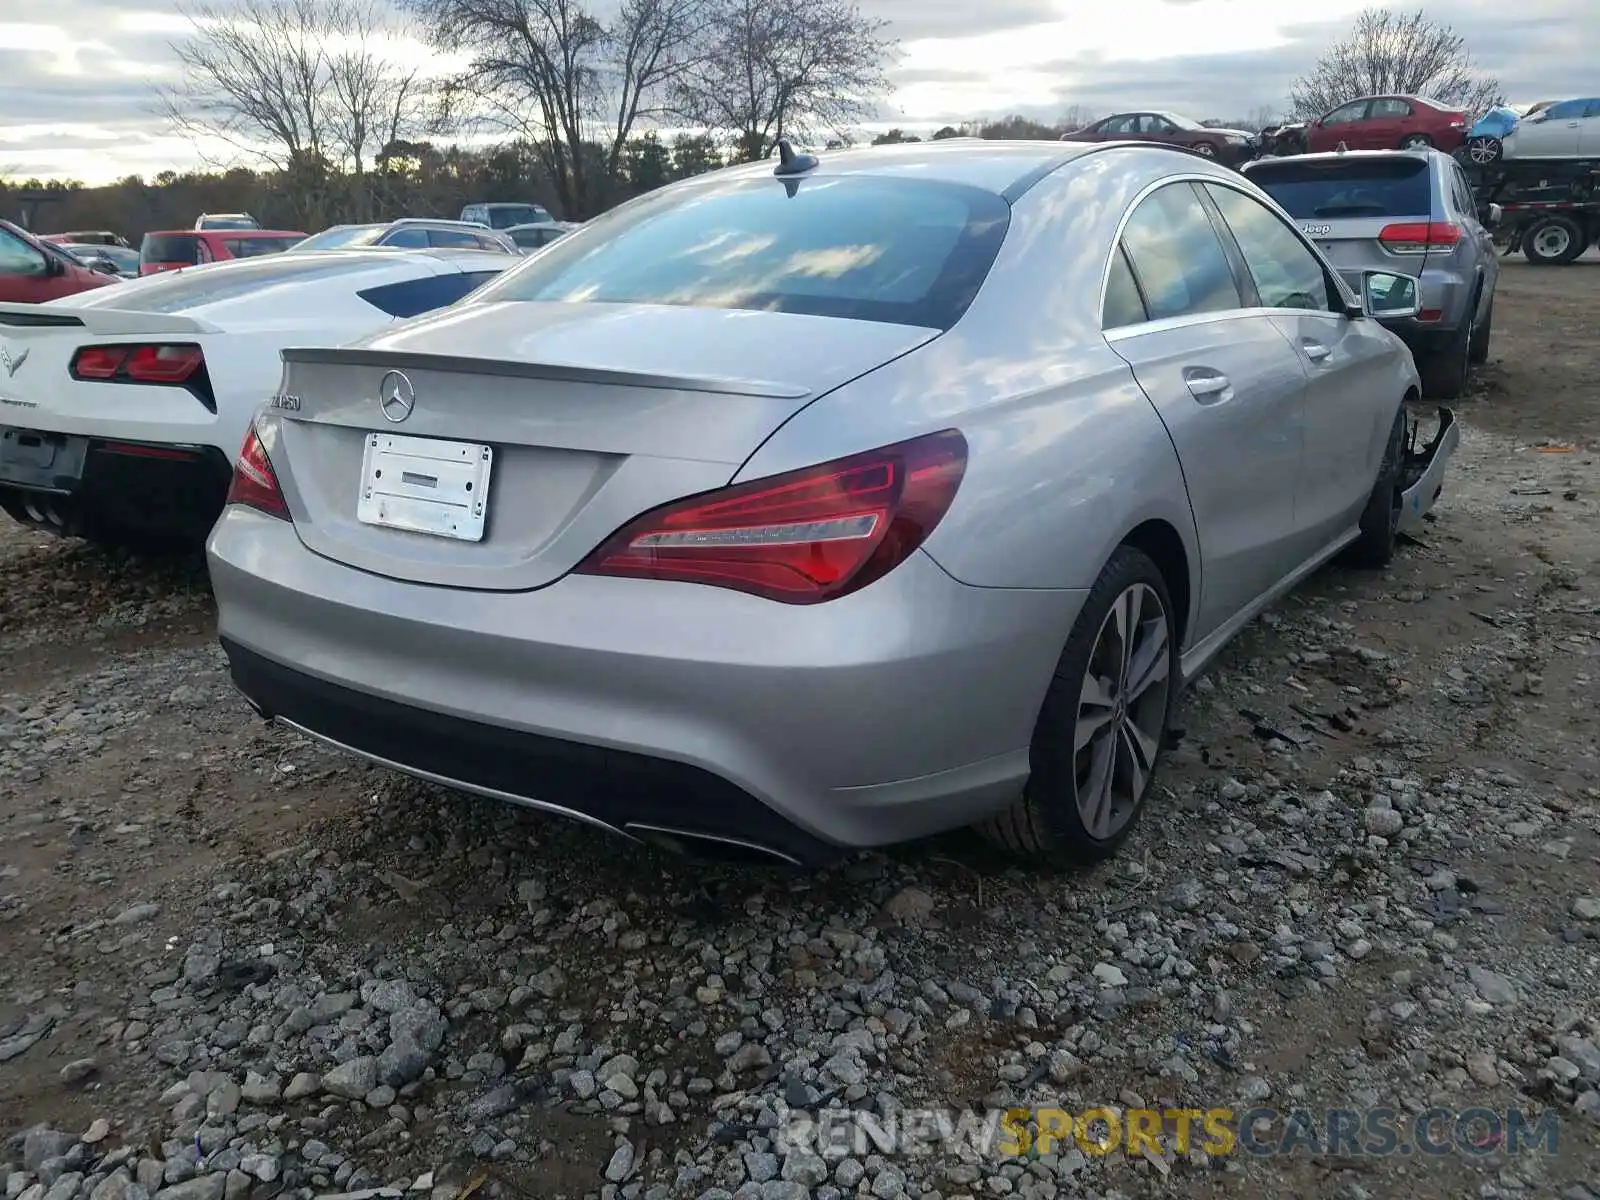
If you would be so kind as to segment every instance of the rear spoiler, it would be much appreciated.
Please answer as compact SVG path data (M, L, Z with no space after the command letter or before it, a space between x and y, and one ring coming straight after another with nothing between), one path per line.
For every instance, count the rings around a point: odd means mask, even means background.
M63 329L84 331L92 335L109 336L136 335L194 335L219 332L216 326L188 316L99 307L87 308L55 308L23 303L0 303L0 333L12 337Z
M809 388L769 381L709 376L669 375L554 363L498 360L467 356L335 348L286 348L280 352L284 364L296 363L427 370L474 375L610 386L727 394L799 401L812 393Z

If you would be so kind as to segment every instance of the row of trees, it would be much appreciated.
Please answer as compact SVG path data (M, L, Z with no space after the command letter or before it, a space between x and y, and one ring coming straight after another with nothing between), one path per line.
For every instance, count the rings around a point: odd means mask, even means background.
M172 46L183 68L181 84L161 90L158 105L168 124L214 156L252 165L86 189L51 184L60 200L39 213L53 227L108 227L129 231L189 224L197 211L243 208L274 225L305 229L408 213L452 216L473 199L532 199L569 218L584 218L636 194L726 163L763 158L782 136L836 147L876 109L894 48L883 23L864 16L851 0L397 0L398 10L381 0L197 0L184 10L193 31ZM1462 37L1424 15L1379 8L1360 13L1348 38L1331 46L1291 93L1291 112L1300 117L1318 116L1353 96L1377 93L1425 94L1478 112L1499 100L1499 84L1476 71ZM1021 116L941 128L928 137L1055 138L1104 116L1073 105L1052 125ZM1275 117L1264 107L1243 118L1211 123L1260 128ZM877 144L920 140L897 128L872 139ZM0 181L0 212L19 207ZM687 127L705 132L664 137L653 130Z
M865 17L850 0L622 0L602 6L597 0L401 0L399 11L377 0L201 0L185 10L193 31L173 47L182 65L182 82L161 92L160 105L168 124L197 142L256 157L278 178L300 224L320 225L336 214L360 220L393 207L396 159L415 159L414 148L464 136L506 139L536 167L557 211L568 217L585 218L628 195L636 171L671 174L643 130L666 127L703 129L737 161L763 157L780 137L837 137L868 114L887 87L885 69L894 47L881 22ZM423 66L451 63L444 73ZM643 153L654 165L629 161Z

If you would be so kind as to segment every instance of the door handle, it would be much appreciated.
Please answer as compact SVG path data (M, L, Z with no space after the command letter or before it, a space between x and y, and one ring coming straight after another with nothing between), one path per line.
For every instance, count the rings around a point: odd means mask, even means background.
M1309 340L1301 342L1304 352L1309 359L1314 362L1319 362L1329 357L1331 350L1323 344Z
M1184 370L1183 374L1186 385L1193 396L1202 403L1225 401L1233 395L1230 379L1223 374L1211 368L1199 367L1189 367Z

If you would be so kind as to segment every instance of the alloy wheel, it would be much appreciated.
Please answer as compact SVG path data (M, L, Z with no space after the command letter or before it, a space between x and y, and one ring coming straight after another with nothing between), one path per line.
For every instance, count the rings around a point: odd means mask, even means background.
M1499 156L1499 149L1493 140L1483 135L1470 140L1467 150L1469 159L1476 164L1485 165L1493 163Z
M1119 594L1101 625L1081 687L1075 732L1074 767L1079 814L1089 835L1102 840L1114 836L1136 814L1150 780L1163 731L1171 671L1170 618L1158 593L1145 583L1135 583Z

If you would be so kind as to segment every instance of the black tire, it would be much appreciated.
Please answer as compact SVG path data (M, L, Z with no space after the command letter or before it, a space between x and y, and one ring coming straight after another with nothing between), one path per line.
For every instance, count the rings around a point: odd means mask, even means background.
M1425 396L1432 399L1451 400L1459 398L1465 389L1470 371L1472 341L1474 336L1469 316L1455 332L1446 347L1417 361Z
M1135 827L1158 773L1166 728L1178 683L1177 622L1166 581L1156 564L1140 550L1124 544L1115 551L1087 597L1068 638L1037 719L1030 749L1030 775L1022 796L1011 808L978 826L982 835L1011 853L1028 858L1092 865L1111 856ZM1092 832L1080 810L1080 797L1095 777L1097 751L1107 748L1097 737L1078 750L1075 735L1084 717L1086 684L1106 645L1102 633L1115 627L1112 609L1131 593L1158 601L1165 645L1148 658L1152 673L1165 671L1132 705L1120 700L1106 707L1110 763L1105 769L1108 825L1103 834ZM1116 796L1117 778L1129 785L1131 769L1123 771L1124 754L1136 755L1134 738L1122 735L1123 718L1157 732L1141 785ZM1149 628L1142 618L1133 621L1141 634ZM1155 643L1135 640L1135 650ZM1120 684L1108 690L1123 696Z
M1487 311L1479 324L1474 327L1469 344L1469 360L1471 364L1480 365L1488 361L1493 320L1494 302L1492 296Z
M1403 136L1400 140L1399 148L1403 150L1432 148L1434 144L1433 140L1429 135L1421 133L1414 133Z
M1395 554L1402 503L1402 475L1408 417L1403 404L1396 417L1372 491L1360 519L1360 536L1348 549L1345 557L1353 566L1380 570L1389 565Z
M1584 252L1587 242L1583 229L1578 223L1563 215L1548 215L1529 225L1521 235L1521 248L1527 260L1536 265L1565 265L1576 259Z

